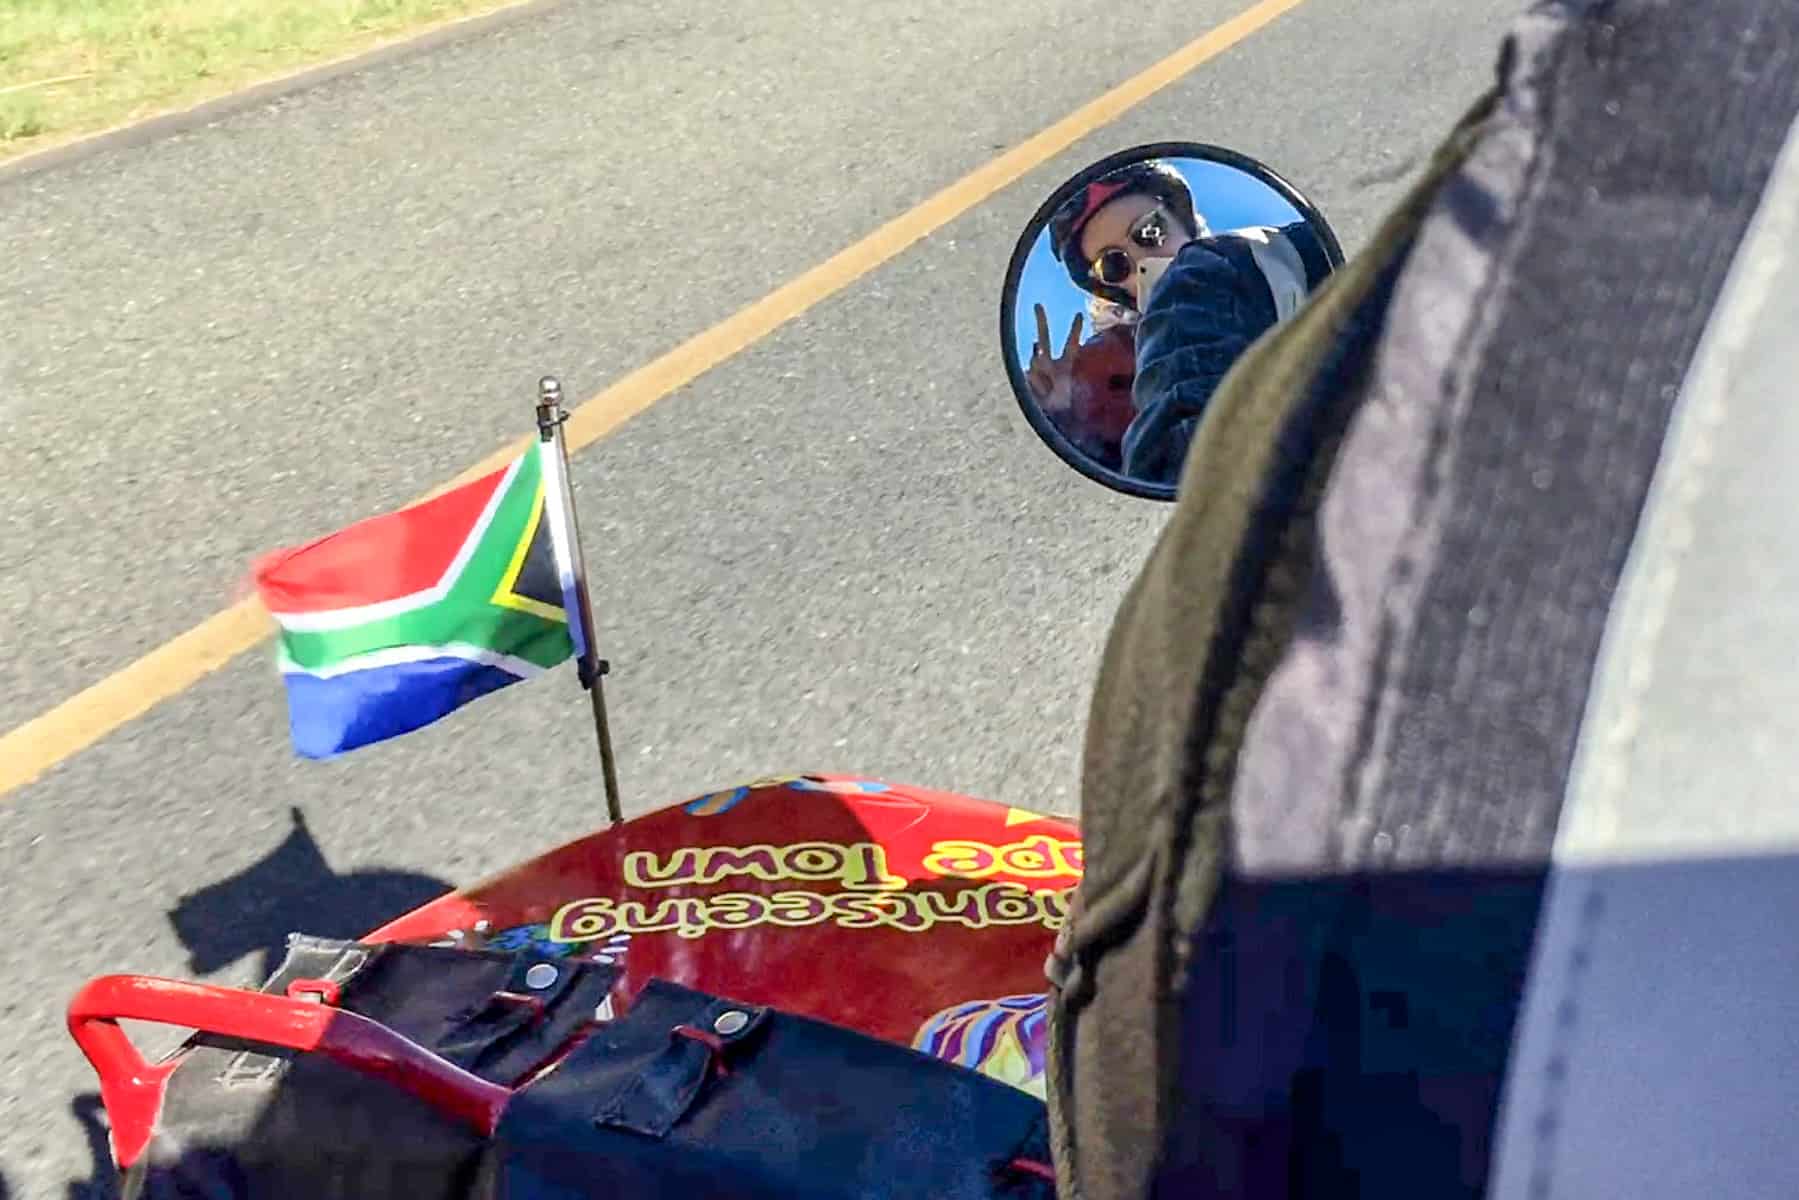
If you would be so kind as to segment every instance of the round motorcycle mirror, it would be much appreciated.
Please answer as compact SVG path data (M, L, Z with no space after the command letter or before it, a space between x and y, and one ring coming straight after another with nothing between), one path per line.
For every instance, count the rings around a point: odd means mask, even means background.
M1032 428L1064 461L1097 482L1134 496L1172 500L1192 438L1215 388L1233 363L1260 335L1295 312L1312 290L1345 261L1338 240L1318 208L1268 166L1225 148L1190 142L1168 142L1131 148L1094 163L1057 188L1029 222L1011 258L1001 299L1001 342L1010 383Z

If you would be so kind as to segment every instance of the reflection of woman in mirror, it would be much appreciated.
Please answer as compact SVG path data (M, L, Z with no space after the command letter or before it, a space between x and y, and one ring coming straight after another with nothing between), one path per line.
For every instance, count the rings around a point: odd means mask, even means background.
M1323 245L1304 221L1277 228L1254 227L1214 235L1196 210L1186 180L1169 164L1152 161L1129 165L1085 187L1058 210L1049 225L1051 248L1077 286L1099 299L1140 315L1129 326L1134 348L1133 415L1117 450L1123 473L1148 483L1176 483L1195 429L1213 391L1237 358L1263 333L1290 314L1331 270ZM1051 371L1070 356L1065 354L1049 364Z
M1080 340L1083 317L1077 316L1059 352L1051 339L1047 315L1040 304L1036 310L1038 336L1025 377L1040 407L1077 448L1111 470L1124 469L1124 438L1138 412L1131 398L1137 358L1135 327L1137 317L1135 259L1126 265L1122 282L1110 284L1094 276L1089 262L1077 266L1066 251L1080 243L1082 230L1107 228L1118 217L1127 222L1122 236L1129 237L1139 216L1158 213L1177 218L1180 244L1207 232L1195 211L1189 187L1178 171L1160 162L1131 165L1087 186L1058 210L1050 225L1051 249L1089 299L1086 316L1097 335L1085 343ZM1130 243L1140 251L1153 247L1143 241Z

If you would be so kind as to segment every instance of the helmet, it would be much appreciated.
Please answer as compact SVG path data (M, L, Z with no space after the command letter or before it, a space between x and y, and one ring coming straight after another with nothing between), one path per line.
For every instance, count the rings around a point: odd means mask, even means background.
M1086 185L1059 208L1049 222L1050 249L1064 267L1073 283L1084 291L1132 307L1131 295L1123 289L1105 284L1091 276L1091 265L1080 251L1081 234L1090 218L1109 201L1124 194L1141 193L1154 197L1196 235L1203 232L1187 182L1177 169L1158 159L1130 164Z

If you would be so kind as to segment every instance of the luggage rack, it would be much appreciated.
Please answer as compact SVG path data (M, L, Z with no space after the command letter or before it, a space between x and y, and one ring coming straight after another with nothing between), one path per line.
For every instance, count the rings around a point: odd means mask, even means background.
M133 1165L148 1147L161 1112L167 1081L180 1064L180 1051L161 1063L149 1064L118 1023L123 1019L193 1029L202 1034L324 1056L363 1075L378 1078L418 1098L442 1114L491 1137L514 1091L464 1070L375 1020L332 1006L332 989L321 981L295 981L286 996L140 975L111 975L95 979L82 988L68 1008L68 1029L99 1077L103 1102L110 1119L114 1156L121 1169Z

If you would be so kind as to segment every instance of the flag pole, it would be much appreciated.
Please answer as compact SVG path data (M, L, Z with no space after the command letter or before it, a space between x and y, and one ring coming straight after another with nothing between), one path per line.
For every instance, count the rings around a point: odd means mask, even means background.
M613 824L623 819L615 763L602 681L610 671L609 663L598 656L590 597L568 469L568 460L563 431L566 414L562 405L562 388L557 378L546 376L539 380L536 413L545 487L545 515L551 527L581 685L589 694L600 756L608 815Z

